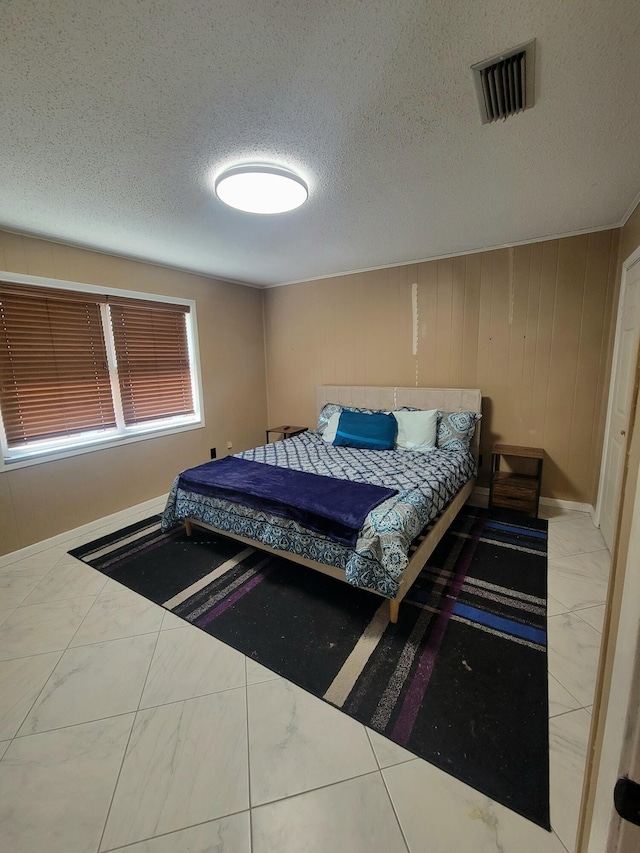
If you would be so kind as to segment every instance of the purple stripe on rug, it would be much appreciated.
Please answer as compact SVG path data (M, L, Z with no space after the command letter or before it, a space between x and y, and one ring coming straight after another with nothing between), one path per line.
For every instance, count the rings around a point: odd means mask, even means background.
M105 560L100 566L99 570L105 574L109 574L128 562L134 557L148 553L162 546L172 539L174 539L183 534L183 528L180 527L165 533L158 531L158 535L153 539L145 544L132 547L112 560Z
M398 718L391 734L391 738L400 745L406 745L410 737L425 694L446 629L478 543L484 523L480 521L475 524L458 562L441 610L437 617L427 643L420 657L419 663L406 695Z
M254 577L212 609L196 620L193 624L201 628L209 624L247 594L268 576L276 566L272 563L264 569L257 572Z

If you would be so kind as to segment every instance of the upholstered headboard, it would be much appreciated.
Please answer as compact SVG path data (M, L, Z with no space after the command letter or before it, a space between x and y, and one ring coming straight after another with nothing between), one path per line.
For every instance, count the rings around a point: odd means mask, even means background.
M481 413L482 394L479 389L399 387L369 386L341 386L324 385L316 387L317 414L326 403L336 403L341 405L390 411L405 406L413 407L425 410L436 409L449 412L460 411L471 411ZM474 449L479 448L480 432L480 421L477 425L472 443Z

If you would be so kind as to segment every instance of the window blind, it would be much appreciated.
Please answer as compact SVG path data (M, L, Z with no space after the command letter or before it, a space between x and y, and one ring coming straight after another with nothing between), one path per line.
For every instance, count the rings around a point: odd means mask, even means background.
M113 298L109 296L109 302L121 399L125 423L129 426L171 416L192 414L194 410L185 314L189 311L188 306Z
M8 447L13 447L49 438L72 435L91 430L105 430L116 425L100 308L106 298L80 292L49 289L0 282L0 403Z

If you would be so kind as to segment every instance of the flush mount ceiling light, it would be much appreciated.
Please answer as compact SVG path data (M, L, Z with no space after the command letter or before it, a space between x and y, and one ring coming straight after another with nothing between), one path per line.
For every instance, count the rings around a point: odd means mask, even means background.
M275 214L292 210L302 205L308 198L308 188L299 176L287 169L276 166L257 164L235 166L226 170L217 177L215 183L215 192L220 200L230 206L246 212L261 214Z

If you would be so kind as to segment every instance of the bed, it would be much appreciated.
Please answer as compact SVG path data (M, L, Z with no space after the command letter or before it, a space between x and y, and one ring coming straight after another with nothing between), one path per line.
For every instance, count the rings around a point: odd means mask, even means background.
M288 476L281 468L301 473L290 476L315 476L390 488L394 492L369 511L351 546L305 524L297 516L289 517L213 493L195 492L180 475L175 478L163 516L163 530L183 522L188 536L195 525L278 555L389 599L389 620L397 623L400 603L450 525L474 490L480 430L481 392L477 389L443 389L364 386L317 386L318 429L234 455L246 465L265 464ZM336 447L323 439L323 432L341 408L369 413L437 410L447 416L438 416L439 442L444 446L423 454L409 450L363 450L351 447ZM440 441L440 432L448 436L448 426L464 413L477 420L468 432L469 441L462 447L459 441ZM196 474L217 462L189 469Z

